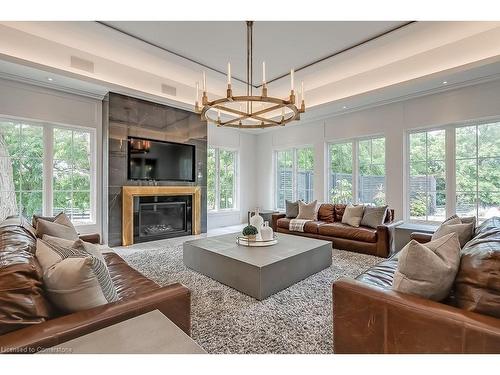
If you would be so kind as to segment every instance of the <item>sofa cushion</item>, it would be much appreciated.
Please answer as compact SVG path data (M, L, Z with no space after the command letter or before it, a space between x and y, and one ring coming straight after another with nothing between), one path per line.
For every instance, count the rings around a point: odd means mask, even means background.
M286 207L286 217L289 218L295 218L298 216L299 210L299 201L293 202L287 200L285 201Z
M412 239L399 253L398 267L394 275L393 285L393 289L400 292L411 294L436 301L440 301L448 297L452 288L458 269L460 261L460 245L457 233L451 233L427 243L421 244Z
M335 204L334 206L334 210L335 214L334 221L339 222L341 222L343 217L346 206L345 204Z
M138 271L128 265L120 256L113 252L103 254L106 263L112 280L117 292L119 299L126 299L138 294L147 293L159 288L161 287L153 281L147 278Z
M378 206L376 207L366 206L364 210L362 219L360 225L368 227L375 228L376 229L378 225L382 225L384 223L388 206L387 205L383 206Z
M333 223L334 221L334 216L335 214L334 209L334 205L332 204L321 204L318 211L318 220L327 223Z
M290 220L292 219L288 218L282 218L277 220L277 226L278 228L289 229Z
M373 243L377 242L377 230L375 229L363 227L353 227L346 224L336 222L334 223L324 224L319 226L318 233L325 236L342 238L365 242L369 242Z
M476 236L461 250L461 261L455 282L454 295L457 306L466 310L488 315L500 318L500 217L494 217L487 220L476 229Z
M356 280L372 285L388 289L392 288L394 273L397 270L398 260L397 256L394 256L389 259L385 260L370 268L366 271L357 277Z
M315 200L311 202L306 204L305 202L300 201L298 202L299 208L299 213L297 217L296 216L297 219L308 220L317 220L317 215L318 209L317 200Z
M42 265L44 286L50 301L61 310L67 312L75 312L92 308L118 300L117 294L105 262L101 254L99 257L93 255L86 250L84 242L80 240L76 241L70 246L47 242L39 239L37 243L37 250L36 255Z
M354 227L359 227L363 216L364 210L364 206L362 205L355 205L349 204L346 208L341 222L345 224L347 224Z
M42 238L44 234L56 237L58 237L70 240L78 240L78 234L76 230L67 215L62 212L56 216L53 221L39 218L36 221L36 231L37 237Z
M319 232L319 227L324 224L326 224L322 221L308 221L310 222L306 222L304 226L304 232L314 234L318 234Z
M456 215L453 215L444 221L437 229L432 236L431 241L439 238L450 233L457 233L461 247L463 247L467 242L471 240L474 234L475 226L475 217L462 218L463 220Z
M42 275L42 270L34 255L36 247L36 241L29 229L24 228L22 223L23 219L18 218L4 221L0 226L0 335L31 325L37 324L45 321L53 315L53 308L46 298L43 288Z

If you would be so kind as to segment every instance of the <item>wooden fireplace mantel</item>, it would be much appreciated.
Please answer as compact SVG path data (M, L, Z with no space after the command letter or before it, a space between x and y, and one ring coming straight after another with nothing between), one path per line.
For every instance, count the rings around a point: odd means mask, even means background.
M133 229L134 225L133 220L133 201L135 196L165 196L188 195L192 195L192 222L193 234L201 234L201 188L196 186L122 186L122 246L133 245Z

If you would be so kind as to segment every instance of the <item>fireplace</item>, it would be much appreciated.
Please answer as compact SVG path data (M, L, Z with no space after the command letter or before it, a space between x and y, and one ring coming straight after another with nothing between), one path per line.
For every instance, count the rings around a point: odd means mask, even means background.
M122 245L126 246L136 243L201 233L201 189L197 186L122 186Z
M192 234L192 197L188 195L180 196L138 196L134 197L134 227L133 231L134 243L150 241L188 235Z

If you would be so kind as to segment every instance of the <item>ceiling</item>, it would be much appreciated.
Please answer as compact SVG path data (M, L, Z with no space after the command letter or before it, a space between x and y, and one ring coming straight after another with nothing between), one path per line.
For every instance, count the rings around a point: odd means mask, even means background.
M318 22L296 21L263 21L254 23L253 39L254 73L254 85L260 84L262 78L261 71L262 60L266 62L266 77L268 82L289 74L291 68L298 70L313 63L371 40L408 24L408 22L386 21L326 21ZM231 62L232 76L246 83L246 24L242 21L203 22L141 21L100 22L126 34L196 62L216 71L225 73L227 69L227 62Z
M288 73L290 67L298 68L323 58L327 58L298 72L296 82L304 81L307 110L300 123L394 101L500 78L500 44L490 43L500 38L500 22L398 22L360 22L256 22L254 31L256 83L260 82L260 60L266 60L268 83L272 78ZM110 22L108 26L101 22L16 22L0 21L0 78L6 78L99 98L111 91L189 110L193 109L196 82L201 79L201 71L206 70L209 96L215 98L226 89L225 73L227 60L231 60L233 73L243 78L245 74L245 22ZM286 96L289 92L289 76L269 84L273 96ZM89 61L95 67L92 72L71 65L73 56ZM233 92L243 92L244 85L234 81ZM164 93L163 84L175 87L175 94ZM152 36L147 41L131 36L131 32L141 33L141 37ZM117 27L127 29L127 33L117 31ZM213 66L214 71L199 64ZM216 41L210 45L206 40Z

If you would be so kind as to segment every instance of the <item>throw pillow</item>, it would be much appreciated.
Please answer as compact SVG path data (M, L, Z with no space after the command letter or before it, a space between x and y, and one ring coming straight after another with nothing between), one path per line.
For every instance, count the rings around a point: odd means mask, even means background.
M36 227L37 237L42 238L44 234L50 235L50 236L62 238L70 240L78 240L78 234L76 230L67 215L62 213L56 217L54 221L45 220L40 218L36 219Z
M461 247L463 247L466 243L472 239L474 233L475 227L475 217L470 217L461 219L457 215L453 215L444 221L438 228L433 235L431 240L434 240L450 233L457 233Z
M410 241L400 252L398 258L398 265L394 276L392 288L397 291L405 293L417 295L431 300L440 301L448 296L453 285L458 269L460 262L460 245L457 233L450 233L446 235L425 244L421 244L414 240Z
M357 205L355 206L351 204L350 204L346 206L344 213L342 217L342 223L355 227L359 227L363 216L364 209L365 209L363 205Z
M377 229L377 225L378 226L383 224L385 219L388 206L372 207L369 206L365 207L362 219L360 225L369 227Z
M75 241L72 247L62 246L38 239L36 256L43 270L44 287L51 302L58 308L66 312L74 312L88 309L118 300L116 290L105 262L87 252L82 240Z
M296 219L311 220L316 220L317 216L317 200L314 201L307 204L301 201L298 201L299 211L297 216Z
M75 241L47 235L43 235L42 240L46 242L64 247L77 247L80 242L83 244L84 248L89 254L98 258L104 262L104 258L102 254L101 247L97 245L87 242L80 240Z
M287 200L285 201L286 207L286 217L289 218L295 218L298 216L299 210L299 201L293 202Z

